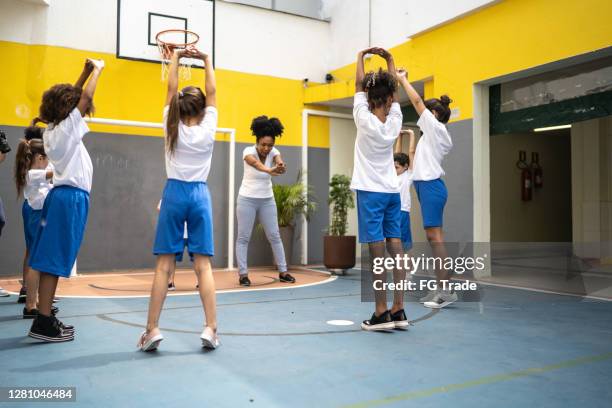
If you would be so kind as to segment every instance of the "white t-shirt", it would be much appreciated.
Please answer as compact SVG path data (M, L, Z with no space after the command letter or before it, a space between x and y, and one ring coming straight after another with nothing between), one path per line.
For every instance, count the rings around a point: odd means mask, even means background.
M395 193L399 192L399 182L394 165L394 144L402 127L402 113L398 103L393 103L384 124L369 110L365 92L357 92L354 97L354 104L353 115L357 129L357 133L354 150L354 166L352 180L350 188L354 190L360 190L372 192Z
M46 177L48 171L53 171L53 166L50 162L46 169L30 169L26 175L26 185L24 189L24 197L32 209L36 210L40 210L42 209L47 195L53 187L51 180Z
M168 179L173 179L192 182L197 181L206 183L210 170L218 119L218 111L214 106L205 107L205 116L200 124L192 126L188 126L179 120L177 143L173 155L166 148L165 157L166 171ZM164 124L167 122L169 106L166 106L163 111L163 120Z
M448 154L453 146L451 138L445 125L437 120L431 111L425 109L421 115L417 123L423 133L417 145L414 159L413 170L413 180L427 181L437 179L445 175L445 173L441 165L444 156Z
M257 198L268 198L274 196L272 188L271 175L258 170L244 161L244 169L242 181L239 191L239 195L246 197ZM270 168L274 167L274 158L281 153L274 147L273 147L263 163L265 166ZM260 160L255 145L247 147L243 150L243 159L250 155L254 156L258 160Z
M400 183L401 210L401 211L405 211L409 212L411 208L411 201L410 188L412 184L412 180L413 174L412 170L408 169L398 176Z
M56 126L52 124L47 127L43 134L44 149L50 161L54 167L53 183L55 187L62 185L69 185L90 192L92 183L93 167L90 157L82 141L83 136L90 131L77 107L65 119Z

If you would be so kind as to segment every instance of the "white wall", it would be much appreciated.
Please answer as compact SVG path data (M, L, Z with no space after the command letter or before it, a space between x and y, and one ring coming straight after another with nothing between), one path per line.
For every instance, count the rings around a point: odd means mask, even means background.
M216 6L216 63L218 68L295 79L309 78L313 81L323 82L325 74L329 71L328 46L330 39L329 23L302 17L219 1ZM116 22L117 5L116 0L52 0L49 6L37 5L19 0L0 0L0 40L30 44L45 44L83 50L89 50L114 54L116 50Z
M607 258L609 263L611 254L608 247L612 239L612 116L609 117L574 123L571 130L572 148L572 183L573 239L574 243L605 243L600 248L590 245L576 247L578 255L591 258Z
M353 121L345 119L330 119L330 149L329 153L330 161L330 180L333 175L338 174L342 174L352 178L354 154L354 146L356 135L356 129ZM348 215L348 228L347 235L353 235L358 236L357 212L356 209L350 209ZM357 255L359 258L359 244L357 244ZM331 207L330 209L330 220L331 218Z
M493 0L439 0L434 2L425 0L371 0L372 21L371 32L371 45L389 48L406 42L410 36L441 24L476 9L497 2ZM331 52L331 67L338 68L354 61L357 51L368 47L369 29L369 0L323 0L322 18L330 18L332 35Z

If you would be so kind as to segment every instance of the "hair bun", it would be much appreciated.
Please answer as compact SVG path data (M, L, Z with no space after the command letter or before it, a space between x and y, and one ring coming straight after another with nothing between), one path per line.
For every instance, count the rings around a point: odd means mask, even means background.
M449 95L442 95L440 98L440 102L442 105L449 106L452 101L448 96Z

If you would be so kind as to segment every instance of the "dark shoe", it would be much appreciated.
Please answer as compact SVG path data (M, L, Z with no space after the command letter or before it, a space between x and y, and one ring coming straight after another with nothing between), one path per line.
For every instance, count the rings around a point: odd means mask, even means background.
M26 303L27 292L25 287L22 287L20 290L19 295L17 301L17 303L21 304Z
M74 332L70 332L63 330L58 320L52 316L47 316L39 314L34 320L28 335L30 337L47 342L65 342L74 340Z
M404 309L402 309L394 313L390 314L391 318L391 319L394 323L396 329L403 329L409 327L410 324L405 314Z
M296 281L294 277L293 277L288 273L279 273L279 280L280 282L291 283L295 283Z
M390 330L395 328L395 323L391 319L390 312L386 311L379 316L374 313L371 318L371 319L363 321L361 326L363 330L369 331Z
M168 291L174 291L176 290L176 286L175 286L174 282L172 282L168 284Z
M239 280L239 284L242 286L248 287L251 286L251 282L248 276L240 276Z

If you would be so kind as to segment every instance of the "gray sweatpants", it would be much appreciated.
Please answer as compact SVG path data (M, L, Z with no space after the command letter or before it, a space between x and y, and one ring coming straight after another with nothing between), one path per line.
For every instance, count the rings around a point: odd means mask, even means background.
M281 239L278 225L277 214L277 208L275 202L274 197L266 198L254 198L238 195L236 212L237 216L238 230L238 234L236 244L236 256L240 275L245 275L248 273L247 266L247 256L250 239L256 216L262 225L267 238L271 245L274 256L279 272L287 272L287 267L284 250Z

